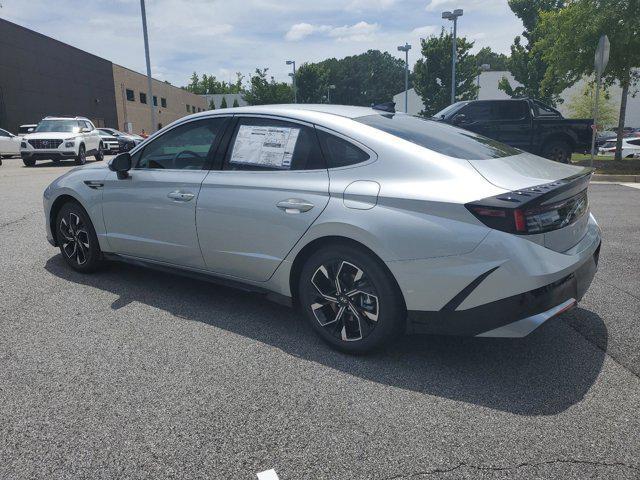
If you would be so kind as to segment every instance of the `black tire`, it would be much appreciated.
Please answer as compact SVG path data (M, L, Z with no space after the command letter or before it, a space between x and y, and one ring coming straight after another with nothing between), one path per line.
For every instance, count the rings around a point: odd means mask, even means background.
M102 265L102 255L94 228L87 213L78 203L68 202L62 206L56 217L56 237L61 253L67 264L77 271L84 273L89 273L94 271Z
M78 154L75 158L75 163L78 165L84 165L86 162L86 151L84 145L80 145L79 147Z
M369 254L350 245L337 244L321 249L310 256L302 268L298 285L298 298L300 306L312 328L324 341L334 348L347 353L360 354L380 347L403 333L406 322L406 311L400 290L389 272L381 261ZM337 292L336 277L342 289L357 293L343 292L342 296Z
M0 154L0 166L2 166L2 157Z
M100 143L98 149L98 150L94 157L96 161L103 161L104 158L103 147L102 143Z
M36 160L32 159L23 159L23 162L26 167L31 167L35 166L36 162Z
M572 152L571 146L568 142L561 140L550 141L550 143L544 147L543 154L544 157L561 163L570 163Z

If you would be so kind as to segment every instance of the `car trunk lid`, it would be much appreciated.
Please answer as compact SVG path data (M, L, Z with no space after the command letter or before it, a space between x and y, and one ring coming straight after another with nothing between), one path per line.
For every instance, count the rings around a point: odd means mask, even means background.
M591 175L591 169L562 164L529 154L485 160L469 160L475 169L489 182L508 191L504 194L480 200L467 205L474 215L489 226L520 235L543 236L543 242L546 247L559 252L566 251L579 242L586 232L589 214L587 190Z

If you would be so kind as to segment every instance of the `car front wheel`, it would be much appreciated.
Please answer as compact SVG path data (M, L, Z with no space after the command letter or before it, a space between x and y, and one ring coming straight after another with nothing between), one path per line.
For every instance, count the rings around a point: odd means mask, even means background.
M68 265L79 272L88 273L99 267L102 259L102 255L94 228L85 210L78 203L70 202L64 205L58 213L56 220L56 237L61 253Z
M560 141L554 141L547 145L544 150L543 155L546 158L562 163L570 163L572 151L571 146L567 142L559 140Z
M78 165L84 165L86 162L86 153L84 145L80 145L79 148L78 153L75 159L75 163Z
M101 142L95 155L95 160L98 161L102 161L104 158L103 146Z
M302 269L299 281L298 291L299 301L307 319L316 333L326 342L336 349L353 354L364 353L383 345L403 332L406 318L406 311L399 288L382 262L373 256L350 245L336 245L319 250L308 259Z

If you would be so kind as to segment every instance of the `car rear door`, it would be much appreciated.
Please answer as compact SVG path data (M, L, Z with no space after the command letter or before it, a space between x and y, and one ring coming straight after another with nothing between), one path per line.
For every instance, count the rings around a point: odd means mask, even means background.
M532 114L530 110L528 102L524 100L499 100L492 102L492 108L493 122L496 132L496 139L511 146L525 150L530 150L532 142Z
M305 123L267 116L238 116L230 133L226 151L219 159L222 168L210 171L202 184L196 211L198 237L207 269L220 274L255 281L266 281L326 206L329 198L329 178L314 127Z
M112 251L116 253L183 266L202 268L204 263L198 242L195 221L196 203L201 184L207 173L213 153L223 132L229 117L216 117L189 121L177 126L151 141L135 154L132 159L133 167L126 179L118 179L115 172L110 172L103 186L103 210L107 239Z

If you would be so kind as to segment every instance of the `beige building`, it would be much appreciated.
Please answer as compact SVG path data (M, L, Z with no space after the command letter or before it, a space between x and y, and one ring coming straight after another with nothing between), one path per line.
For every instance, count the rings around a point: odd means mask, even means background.
M153 79L152 84L153 99L147 98L147 76L121 66L113 64L113 76L115 91L118 126L106 125L124 131L139 134L143 131L150 133L186 115L203 111L208 109L207 100L201 96L189 92L164 82ZM155 109L157 125L151 126L150 104L152 101Z

